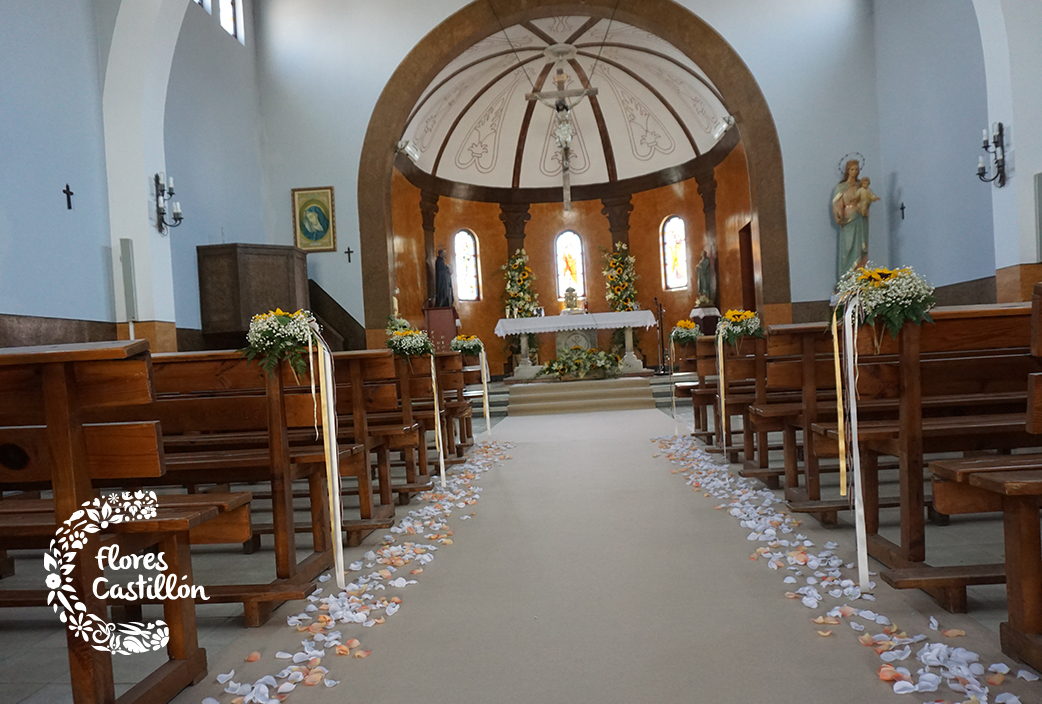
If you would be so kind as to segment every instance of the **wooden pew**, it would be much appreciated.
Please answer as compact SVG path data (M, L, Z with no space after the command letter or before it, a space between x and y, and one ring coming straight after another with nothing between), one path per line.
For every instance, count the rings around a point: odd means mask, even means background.
M1027 447L1039 444L1025 430L1022 395L1026 392L1027 373L1039 366L1027 353L1029 308L1021 305L934 309L935 325L905 325L897 342L885 338L883 352L897 352L899 362L859 365L859 392L861 399L883 399L898 403L897 419L871 420L859 423L869 553L891 568L922 568L925 558L923 456L927 453ZM878 490L876 462L880 454L898 457L900 473L901 543L892 543L878 534ZM962 584L951 584L951 578L933 594L943 606L952 610L965 609L965 587L970 579L993 580L990 575L968 575ZM835 424L818 423L812 428L823 441L835 439ZM945 403L937 415L924 417L925 399L941 399Z
M16 484L27 478L48 482L53 492L53 511L0 514L0 539L6 547L21 541L52 538L58 525L96 496L91 482L95 468L133 480L139 475L161 475L164 469L158 430L145 424L100 430L86 430L82 419L88 410L150 403L154 397L147 341L0 349L0 426L7 428L44 426L48 462L34 462L28 451L6 453L7 466L0 469L5 484ZM167 662L119 698L120 704L168 702L184 687L202 680L206 673L205 651L198 646L193 599L164 601L164 619L170 627ZM171 573L191 578L191 563L188 551L188 533L219 515L216 506L161 508L155 518L111 525L104 540L118 541L134 552L155 544L165 553ZM69 630L67 635L73 696L77 704L105 704L116 701L110 652L97 650ZM87 552L78 555L69 578L88 614L107 621L106 604L94 596L93 583L103 572ZM4 592L2 602L9 606L36 602L37 594Z

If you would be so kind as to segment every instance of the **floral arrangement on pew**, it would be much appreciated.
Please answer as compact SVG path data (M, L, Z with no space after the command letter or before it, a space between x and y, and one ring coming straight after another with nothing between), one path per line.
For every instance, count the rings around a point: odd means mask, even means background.
M506 281L505 286L504 300L507 318L523 318L536 316L538 305L538 295L532 287L536 277L528 265L529 257L523 248L516 251L501 268Z
M870 262L866 266L850 270L839 282L837 288L836 307L842 306L850 298L856 295L860 297L862 323L871 326L875 335L876 322L881 321L890 330L892 337L896 338L902 326L907 322L919 323L933 321L928 312L936 303L933 287L910 267L891 269L883 267L873 267Z
M543 365L537 376L554 376L560 379L568 377L580 379L584 378L588 375L611 377L617 376L620 368L621 358L617 355L591 348L585 349L578 345L560 352L557 358Z
M732 309L727 311L721 319L717 327L717 335L719 339L735 348L736 352L741 340L746 337L765 338L765 333L758 315L754 311Z
M626 244L619 242L615 244L616 252L604 250L604 262L603 273L605 277L606 289L606 299L612 312L631 311L638 310L637 293L635 282L638 277L635 271L635 257L628 254L628 249Z
M307 370L306 359L313 340L311 325L315 320L311 312L301 309L291 314L278 309L253 316L247 335L248 346L241 351L249 361L257 360L262 369L271 375L282 361L287 361L295 375L303 375Z
M464 355L472 357L479 357L484 344L477 336L461 334L455 337L450 343L450 350L459 352Z
M390 331L385 345L396 354L403 357L422 356L434 353L433 344L425 331L407 328Z
M670 334L671 337L676 344L693 344L698 338L704 336L699 326L691 320L684 319L677 322Z

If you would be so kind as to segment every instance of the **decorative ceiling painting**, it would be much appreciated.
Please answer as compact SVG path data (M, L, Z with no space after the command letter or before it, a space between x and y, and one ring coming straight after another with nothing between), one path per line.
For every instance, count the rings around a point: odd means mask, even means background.
M559 68L566 73L565 89L597 88L597 94L584 97L572 110L574 132L569 159L573 185L594 184L636 177L674 167L709 151L724 132L718 128L728 113L715 87L695 64L671 44L643 30L617 21L579 16L543 18L508 27L470 47L441 71L412 110L403 138L413 145L416 166L422 171L447 180L479 186L525 188L560 186L562 152L554 137L555 119L552 105L525 100L528 93L555 90L554 77Z

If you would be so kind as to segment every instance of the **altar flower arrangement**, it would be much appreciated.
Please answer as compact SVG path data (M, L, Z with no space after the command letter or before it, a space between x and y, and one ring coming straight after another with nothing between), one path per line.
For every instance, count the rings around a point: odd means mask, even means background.
M287 361L295 374L304 374L306 370L306 359L313 337L311 323L315 320L311 312L302 309L292 313L278 309L253 316L247 335L248 345L241 351L248 360L256 360L270 376L283 360Z
M455 337L450 343L450 350L457 351L464 355L475 357L479 357L484 345L481 340L473 335L466 335L462 334Z
M906 321L920 324L924 321L933 322L928 312L936 303L933 287L910 267L891 269L875 267L869 262L866 266L850 270L840 281L837 288L837 308L854 295L859 296L861 304L861 322L874 328L877 321L883 322L895 338Z
M677 322L670 334L675 343L680 344L692 344L703 334L699 326L691 320L684 319Z
M742 338L748 337L763 338L765 334L760 319L755 312L742 309L737 310L731 309L724 314L717 326L717 335L725 343L730 344L737 349L737 345Z
M528 265L529 257L523 248L516 251L501 268L506 281L504 299L507 318L516 318L535 317L538 306L538 294L532 289L536 277Z
M712 301L707 295L703 294L699 294L697 298L693 307L698 308L709 308L713 307Z
M561 351L556 359L546 363L536 376L554 376L560 378L570 377L581 379L589 375L596 376L613 377L618 375L621 359L618 355L591 348L586 349L578 345L566 350Z
M626 244L620 242L615 245L617 251L604 250L604 265L602 270L605 277L606 287L606 299L613 312L638 310L637 293L635 282L638 277L635 271L635 257L628 254L628 248Z
M386 329L389 336L395 331L400 330L406 330L411 328L410 323L406 320L393 314L388 317L388 321Z
M412 329L406 329L392 331L388 337L386 345L396 354L403 357L420 356L434 353L433 344L426 332Z

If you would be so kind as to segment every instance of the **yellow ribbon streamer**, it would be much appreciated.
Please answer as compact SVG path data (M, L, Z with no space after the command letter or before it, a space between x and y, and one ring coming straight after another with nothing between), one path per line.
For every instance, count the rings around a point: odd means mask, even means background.
M440 406L440 398L441 392L437 382L437 378L434 354L429 355L430 360L431 374L434 402L434 417L436 441L436 447L438 454L442 489L446 487L446 482L445 463L441 431Z
M840 496L847 496L847 463L845 425L842 376L840 356L837 319L839 311L837 307L834 311L831 323L831 327L833 346L833 355L837 401L840 483Z

